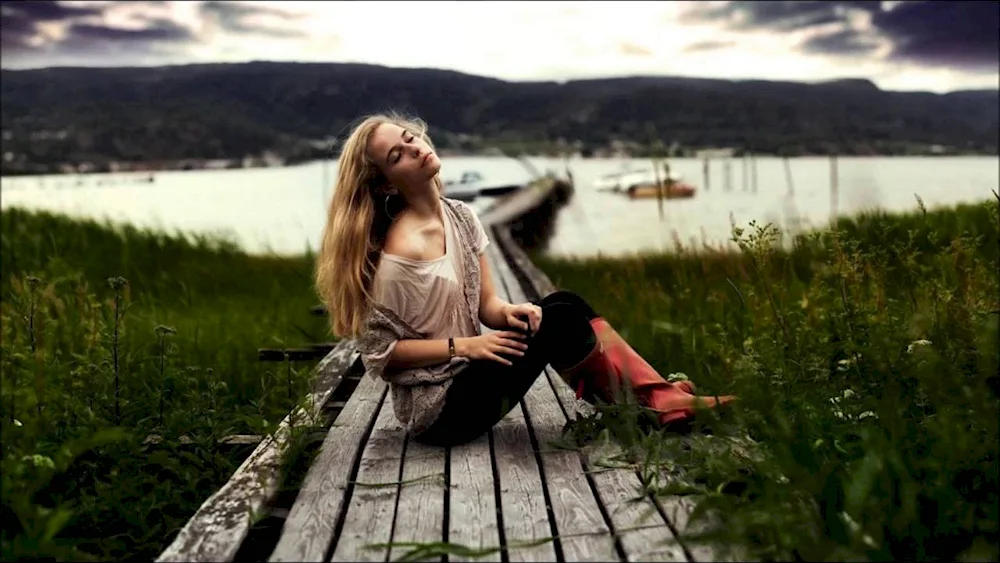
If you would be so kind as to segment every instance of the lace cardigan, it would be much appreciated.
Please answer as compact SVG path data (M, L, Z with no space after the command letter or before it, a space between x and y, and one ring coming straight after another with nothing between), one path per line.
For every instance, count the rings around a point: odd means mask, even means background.
M439 416L454 376L469 366L469 359L457 357L443 363L417 368L391 369L386 366L398 340L424 338L389 308L373 302L366 314L361 335L357 341L357 347L368 375L374 378L382 378L390 384L394 411L397 418L412 434L419 434L428 428ZM442 197L441 201L453 224L457 226L464 274L461 281L473 324L478 329L480 322L478 317L481 284L479 258L475 251L476 229L474 212L464 203Z

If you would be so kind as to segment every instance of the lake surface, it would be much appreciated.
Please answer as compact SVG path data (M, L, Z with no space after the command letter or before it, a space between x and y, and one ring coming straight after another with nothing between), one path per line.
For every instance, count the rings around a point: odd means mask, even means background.
M11 177L0 179L0 206L41 209L174 231L224 234L251 252L301 253L308 247L317 248L331 194L336 167L332 161L282 168L157 172L150 183L148 173L134 173ZM695 198L664 201L664 217L660 219L656 199L636 200L596 189L593 184L601 176L621 171L624 166L649 169L649 161L626 159L579 159L567 161L576 181L576 195L558 214L548 252L561 256L619 255L639 252L675 249L675 238L687 243L727 244L733 223L744 227L751 221L774 223L786 231L826 226L831 215L830 164L826 157L793 158L788 162L793 185L790 191L781 158L757 157L757 192L745 191L742 160L732 159L730 191L726 191L723 162L712 161L709 190L705 190L700 159L670 159L671 168L699 190ZM879 208L895 212L916 209L918 195L929 208L993 198L992 191L1000 189L1000 171L996 157L841 157L838 163L839 185L837 208L841 215ZM519 161L490 157L443 157L442 176L456 179L463 171L478 170L492 183L526 182L532 176ZM550 169L563 174L567 163L556 159L528 158L539 171ZM491 203L488 197L474 201L472 207L480 211Z

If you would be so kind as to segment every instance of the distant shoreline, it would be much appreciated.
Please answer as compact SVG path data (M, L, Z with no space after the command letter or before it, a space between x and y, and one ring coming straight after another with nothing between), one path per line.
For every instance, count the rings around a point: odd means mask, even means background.
M84 176L102 174L152 175L164 172L180 172L191 171L195 172L284 168L324 162L325 159L334 164L337 160L316 158L286 162L274 162L270 165L256 162L249 165L241 165L235 158L231 166L208 165L209 159L199 164L194 158L180 165L157 167L151 163L113 163L118 166L98 165L83 166L79 169L72 170L66 169L66 165L57 166L47 170L14 170L0 169L0 178L19 178L49 176ZM789 159L807 158L817 158L833 156L840 158L918 158L993 157L1000 156L995 152L963 152L941 153L921 153L883 154L840 154L812 153L789 155L767 154L753 154L749 156L768 158L781 158L786 155ZM651 157L644 155L616 154L588 155L557 155L535 154L518 155L530 158L539 158L581 160L646 160ZM505 154L494 152L467 152L447 151L442 154L442 158L505 158ZM674 159L690 160L703 158L698 156L688 154L665 157L668 161ZM733 154L730 158L737 159L742 158L742 154ZM721 160L723 157L712 157L712 160Z

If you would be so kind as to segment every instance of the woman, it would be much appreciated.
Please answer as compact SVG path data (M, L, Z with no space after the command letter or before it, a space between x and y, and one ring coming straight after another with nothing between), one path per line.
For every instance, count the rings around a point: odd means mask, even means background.
M317 262L316 285L330 313L334 334L355 339L367 373L389 381L395 414L415 439L428 444L455 445L480 437L517 404L546 366L551 365L577 392L578 398L610 402L620 398L622 389L630 389L639 403L653 410L662 425L690 420L698 404L716 408L733 398L694 397L691 383L668 383L578 296L562 290L533 303L510 304L496 295L484 249L490 242L478 218L466 204L443 197L439 162L423 123L394 116L375 115L358 124L342 147L335 189ZM480 323L498 332L481 334Z

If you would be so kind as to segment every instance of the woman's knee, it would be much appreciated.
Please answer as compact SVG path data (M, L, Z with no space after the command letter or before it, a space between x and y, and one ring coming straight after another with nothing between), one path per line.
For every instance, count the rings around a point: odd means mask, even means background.
M546 296L537 303L543 310L543 319L547 309L554 309L565 307L570 307L574 309L589 321L599 316L583 298L573 292L566 290L560 290Z
M548 361L554 365L572 365L587 355L596 343L596 338L586 311L571 303L556 303L552 302L543 307L542 321L538 332L532 340L542 346Z

